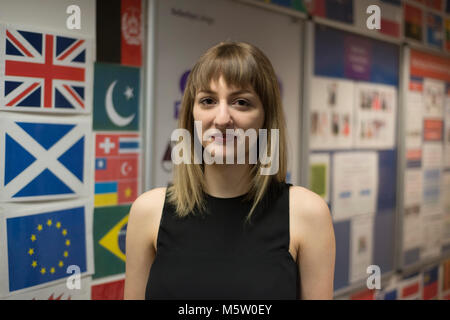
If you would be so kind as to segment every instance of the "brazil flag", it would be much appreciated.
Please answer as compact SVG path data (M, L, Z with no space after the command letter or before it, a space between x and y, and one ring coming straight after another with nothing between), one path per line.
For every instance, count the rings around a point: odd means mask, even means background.
M93 279L125 273L125 245L126 231L128 219L128 214L130 209L130 205L120 206L97 208L94 211L94 253L95 273Z

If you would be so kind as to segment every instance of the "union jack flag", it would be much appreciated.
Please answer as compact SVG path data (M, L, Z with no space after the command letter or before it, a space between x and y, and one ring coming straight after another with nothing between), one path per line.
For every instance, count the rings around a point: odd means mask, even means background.
M90 111L91 91L92 58L91 45L89 40L15 28L8 25L0 28L0 109L7 110L20 110L54 112L67 112L84 113Z

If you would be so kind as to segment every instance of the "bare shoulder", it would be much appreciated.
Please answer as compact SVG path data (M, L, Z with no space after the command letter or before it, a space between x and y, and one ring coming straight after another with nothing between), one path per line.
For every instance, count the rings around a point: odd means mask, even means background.
M316 218L323 218L321 219L331 218L330 212L327 204L319 195L308 189L300 186L290 186L290 205L294 214L297 218L309 219Z
M136 229L136 235L140 235L146 238L154 248L155 246L156 240L164 203L166 191L165 186L160 188L155 188L140 195L134 202L130 210L128 225L132 224L135 231Z
M144 216L149 218L153 215L157 215L158 208L163 208L166 190L164 186L159 188L155 188L144 193L139 196L134 202L131 209L131 214L138 216Z
M317 194L306 188L298 186L290 186L290 217L292 234L297 236L295 240L298 245L309 238L318 236L321 232L328 233L332 228L332 218L327 203Z

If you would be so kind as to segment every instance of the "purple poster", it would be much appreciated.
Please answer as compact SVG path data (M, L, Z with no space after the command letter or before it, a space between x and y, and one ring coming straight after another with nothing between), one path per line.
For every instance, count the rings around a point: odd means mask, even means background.
M347 36L345 39L345 77L358 80L364 80L368 81L370 79L371 65L372 65L371 58L371 43L365 39L357 37Z

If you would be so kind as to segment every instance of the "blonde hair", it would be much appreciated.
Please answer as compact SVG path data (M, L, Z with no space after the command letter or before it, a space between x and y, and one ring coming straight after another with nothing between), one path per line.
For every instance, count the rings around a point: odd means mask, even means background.
M245 199L254 201L246 220L248 221L258 204L263 198L272 182L284 182L286 177L287 155L285 125L285 120L281 102L280 91L277 78L271 63L264 53L256 47L247 42L222 42L207 50L200 58L194 66L188 77L187 84L183 96L178 124L178 128L188 129L191 139L191 164L182 163L174 166L173 177L173 182L167 189L168 202L174 206L179 217L186 216L197 209L205 210L204 199L205 181L203 164L194 164L194 125L193 110L196 94L202 90L209 90L211 81L217 81L222 76L229 87L244 88L251 86L258 95L262 103L264 111L264 123L262 128L267 130L267 150L271 150L270 144L271 140L271 129L279 129L279 170L273 175L263 175L259 174L262 165L259 160L252 167L250 172L251 186Z

